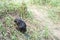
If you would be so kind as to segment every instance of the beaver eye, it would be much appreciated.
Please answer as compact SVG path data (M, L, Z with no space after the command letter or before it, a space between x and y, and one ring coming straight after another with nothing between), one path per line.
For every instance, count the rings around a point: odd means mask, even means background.
M16 22L16 20L13 21Z

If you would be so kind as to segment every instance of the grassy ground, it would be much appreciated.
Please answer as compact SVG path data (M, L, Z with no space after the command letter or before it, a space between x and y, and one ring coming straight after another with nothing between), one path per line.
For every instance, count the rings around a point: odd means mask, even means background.
M1 0L0 3L1 7L0 5L0 39L3 40L60 40L59 36L60 38L60 33L59 35L60 31L59 32L60 28L60 24L59 26L60 22L60 17L59 19L60 15L59 12L60 14L60 0L48 0L50 1L46 0L29 0L26 2L25 0L26 4L25 6L24 1L22 5L21 1L19 1L15 0L17 1L11 0L12 1L8 0ZM26 23L27 25L27 32L24 34L23 34L17 30L16 29L17 26L16 25L14 22L14 19L19 17L22 17ZM26 14L27 12L27 16Z

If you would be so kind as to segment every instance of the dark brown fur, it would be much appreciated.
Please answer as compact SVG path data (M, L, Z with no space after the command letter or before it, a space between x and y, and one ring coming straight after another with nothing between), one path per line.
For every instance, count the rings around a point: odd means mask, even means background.
M23 20L19 19L15 19L14 21L17 25L18 27L17 28L20 32L25 33L26 31L26 24Z

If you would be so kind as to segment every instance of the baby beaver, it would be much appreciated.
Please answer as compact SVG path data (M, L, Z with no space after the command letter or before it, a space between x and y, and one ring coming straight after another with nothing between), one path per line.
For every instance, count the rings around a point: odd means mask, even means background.
M21 19L15 19L14 21L17 25L18 27L17 28L20 32L25 33L26 31L26 23Z

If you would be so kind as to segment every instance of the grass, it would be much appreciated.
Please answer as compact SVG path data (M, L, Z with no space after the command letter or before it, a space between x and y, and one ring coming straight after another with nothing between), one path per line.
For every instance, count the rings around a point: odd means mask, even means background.
M60 0L33 0L29 1L33 4L40 5L50 5L55 7L56 6L60 6Z
M33 19L33 15L30 10L27 10L27 6L28 4L23 3L22 5L18 3L14 3L14 1L2 0L0 1L1 3L0 4L2 5L0 6L0 16L4 16L5 19L6 28L4 27L2 22L0 22L0 30L2 32L2 35L3 35L4 39L6 39L6 36L7 36L7 31L8 31L8 28L10 30L9 32L10 32L10 35L9 36L10 36L10 40L20 40L21 39L21 40L43 40L44 38L43 37L48 38L49 35L49 29L48 29L48 26L45 26L45 28L44 29L45 31L43 32L43 29L41 30L41 28L40 28L41 26L39 25L41 23L38 20ZM30 23L30 26L28 26L26 34L23 34L15 29L15 27L16 25L13 24L13 22L12 22L14 18L10 18L14 16L9 16L9 12L12 12L12 11L18 10L18 11L21 11L19 13L16 14L20 14L20 16L24 18L26 16L26 18L25 19L27 19L28 18L28 20L30 20L31 22L29 22ZM34 0L35 1L29 0L33 2L33 4L38 4L38 5L51 5L51 6L56 7L60 5L60 0L58 0L56 1L56 0ZM60 7L58 9L54 8L48 10L48 14L49 16L48 17L51 18L53 21L57 22L59 20L59 17L56 12ZM24 13L27 13L27 14L24 14ZM10 2L8 3L8 2ZM20 8L20 7L22 7ZM23 13L21 14L21 13ZM7 2L6 2L7 1ZM22 14L23 14L23 15ZM22 16L21 16L22 15ZM33 25L33 26L32 26Z
M48 39L49 35L49 30L47 25L44 30L45 30L44 34L46 39Z
M54 22L59 22L60 19L58 13L55 13L58 11L55 9L51 9L48 11L48 15L50 16L47 17L52 18L50 19Z
M0 28L1 28L2 34L4 39L6 39L6 37L8 37L8 39L10 39L10 40L20 40L20 39L25 40L26 38L24 37L24 35L22 35L22 33L19 32L19 31L16 31L15 27L13 27L14 25L12 22L14 18L13 19L11 18L12 16L9 16L9 12L15 11L16 9L20 8L20 5L19 4L18 5L16 4L11 1L11 2L7 3L8 1L7 2L2 0L1 2L2 2L2 5L0 6L1 9L0 10L4 12L1 13L0 11L0 13L1 15L0 16L4 16L5 21L4 19L5 27L6 27L6 29L2 26L2 22L1 25L0 25L1 27ZM24 8L24 4L22 9L22 11L20 11L21 14L23 12L24 13L23 11L25 11L26 12L25 9L23 9ZM9 32L10 35L9 35L10 37L7 36L8 34L7 31L10 30ZM27 14L27 17L30 17L32 15L28 16L29 14ZM26 16L23 14L24 16ZM3 7L2 7L3 4ZM19 36L16 36L19 35ZM5 2L3 3L3 2ZM2 14L2 13L4 13ZM5 13L7 13L5 14ZM2 7L2 8L1 7ZM5 9L5 10L4 10ZM5 15L5 16L4 15Z
M7 27L11 27L12 26L11 22L12 24L12 18L10 16L6 16L5 19L5 25L6 23Z
M4 26L3 28L3 24L4 23L0 22L0 31L2 35L3 38L7 37L6 36L6 30Z
M18 40L16 32L17 31L11 30L11 35L10 36L11 40Z
M14 11L20 7L20 4L16 3L13 2L15 1L10 0L12 1L6 0L0 0L0 17L2 17L9 13L10 12Z

